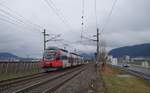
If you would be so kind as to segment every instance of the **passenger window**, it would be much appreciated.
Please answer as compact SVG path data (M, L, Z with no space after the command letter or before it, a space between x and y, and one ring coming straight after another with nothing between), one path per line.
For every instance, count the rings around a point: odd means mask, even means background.
M61 56L62 61L63 60L67 60L67 56Z

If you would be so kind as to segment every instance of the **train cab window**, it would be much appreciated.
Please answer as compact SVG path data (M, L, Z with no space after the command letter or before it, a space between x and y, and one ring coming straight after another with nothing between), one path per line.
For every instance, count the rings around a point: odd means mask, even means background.
M45 58L49 60L54 60L55 56L54 54L45 54L44 57Z

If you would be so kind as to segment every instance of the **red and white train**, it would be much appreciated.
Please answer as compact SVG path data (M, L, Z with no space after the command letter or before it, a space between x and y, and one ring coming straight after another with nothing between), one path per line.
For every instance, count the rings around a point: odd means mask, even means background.
M44 71L48 71L57 70L59 69L71 67L83 64L83 58L79 55L75 53L68 52L67 50L61 49L57 47L48 47L44 52L43 56L43 60L41 61L42 63L42 69L43 67Z

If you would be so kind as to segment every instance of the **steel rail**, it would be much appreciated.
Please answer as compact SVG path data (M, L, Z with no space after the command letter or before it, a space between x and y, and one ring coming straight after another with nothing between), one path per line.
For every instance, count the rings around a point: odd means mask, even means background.
M29 92L35 89L40 86L40 88L43 88L41 86L43 86L47 84L51 83L51 82L64 77L68 75L74 73L72 72L80 71L78 70L79 68L78 66L77 68L73 69L70 71L68 71L58 75L52 77L44 80L42 81L40 81L31 85L18 90L13 92L14 93L28 93L26 92L31 93ZM82 67L84 66L81 66L80 69L80 70L84 68L81 68Z
M68 78L62 82L61 82L57 85L53 87L48 89L41 93L53 93L58 89L69 81L76 77L82 72L86 69L84 69L80 71L72 76Z

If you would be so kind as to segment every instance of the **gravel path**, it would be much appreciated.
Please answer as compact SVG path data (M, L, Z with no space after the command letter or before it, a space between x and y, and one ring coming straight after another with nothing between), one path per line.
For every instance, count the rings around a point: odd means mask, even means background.
M78 76L74 78L74 79L70 81L62 87L57 90L56 93L104 93L104 89L102 79L101 79L99 71L98 70L100 69L96 69L94 64L89 64L88 67L88 69L87 69Z

